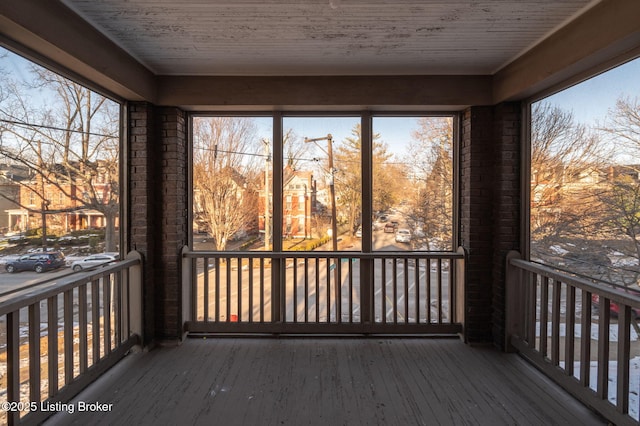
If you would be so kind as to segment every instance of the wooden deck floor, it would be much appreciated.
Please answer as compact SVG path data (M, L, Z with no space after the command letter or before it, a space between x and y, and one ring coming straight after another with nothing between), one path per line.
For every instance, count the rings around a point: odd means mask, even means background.
M593 425L607 424L550 382L517 355L501 353L491 348L470 347L455 339L381 338L198 338L187 339L180 347L158 349L130 355L75 400L76 413L53 416L46 424L109 425L451 425ZM78 401L112 404L111 412L103 413L78 413Z

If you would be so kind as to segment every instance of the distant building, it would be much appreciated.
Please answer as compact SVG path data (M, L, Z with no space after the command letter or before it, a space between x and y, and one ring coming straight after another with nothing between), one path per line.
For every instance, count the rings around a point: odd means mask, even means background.
M10 216L9 211L14 211L19 209L20 193L20 182L29 178L29 171L26 167L6 164L0 164L0 235L20 228L20 224L12 223Z
M288 165L283 172L283 192L282 196L283 210L283 214L282 233L285 238L306 238L311 236L311 217L315 214L317 209L316 196L316 184L312 172L295 170ZM265 185L260 191L259 206L259 231L265 233ZM271 178L267 184L267 188L271 188ZM271 193L269 193L269 201L273 202ZM264 185L264 177L262 181Z
M103 173L98 173L91 182L91 194L87 193L84 188L88 185L73 179L66 182L51 183L39 176L29 175L28 170L19 167L3 169L0 165L0 193L10 194L12 202L9 202L9 197L0 197L5 200L4 206L0 200L0 228L6 227L8 231L23 231L42 227L42 210L46 212L47 229L66 232L85 229L103 228L107 225L103 212L86 207L92 203L108 204L112 196L111 191L111 184L107 176Z

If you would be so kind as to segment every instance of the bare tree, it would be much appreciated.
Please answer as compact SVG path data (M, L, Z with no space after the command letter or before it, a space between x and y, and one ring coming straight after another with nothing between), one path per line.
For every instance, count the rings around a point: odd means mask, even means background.
M44 216L59 213L69 213L83 209L95 210L103 214L105 222L105 249L114 252L117 242L115 228L119 210L119 108L116 103L84 87L48 70L32 65L30 69L30 79L20 84L8 76L3 81L0 109L2 138L0 153L14 163L28 167L32 173L33 179L17 182L38 196L40 208L28 207L30 211ZM47 189L52 187L70 201L66 206L52 210L48 208L51 202ZM36 103L45 98L46 102ZM22 200L19 205L26 207ZM43 229L47 220L43 220Z
M311 150L311 145L304 143L304 139L297 135L293 129L287 129L283 136L283 151L285 159L285 165L289 166L293 170L299 170L301 162L305 160Z
M415 183L411 205L410 219L419 226L427 238L427 249L450 249L452 242L453 220L453 123L451 117L424 117L419 120L419 127L412 133L413 141L409 147L412 179Z
M609 121L602 130L614 136L617 142L621 143L631 153L637 155L640 150L640 98L621 97L616 101L616 105L609 115Z
M612 151L602 138L582 125L575 123L573 114L544 102L535 103L532 110L531 137L531 232L532 240L537 241L548 239L556 241L561 238L573 237L580 238L590 236L593 230L591 225L596 222L594 209L585 211L584 206L596 202L593 191L587 190L606 178L607 169L611 163Z
M631 258L640 259L640 165L634 160L640 152L640 102L638 98L621 97L617 100L615 108L609 111L605 125L600 129L612 138L612 144L619 148L616 153L620 161L631 161L632 164L619 165L610 168L606 189L597 192L598 200L602 206L599 227L609 232L610 238L619 241L616 250ZM626 266L620 269L613 280L624 284L637 283L640 275L640 270L637 266Z
M255 126L251 118L223 117L194 118L193 180L196 219L201 221L215 241L216 249L220 251L225 250L228 242L236 233L254 227L258 218L257 185L260 161L263 157L261 142L257 137Z

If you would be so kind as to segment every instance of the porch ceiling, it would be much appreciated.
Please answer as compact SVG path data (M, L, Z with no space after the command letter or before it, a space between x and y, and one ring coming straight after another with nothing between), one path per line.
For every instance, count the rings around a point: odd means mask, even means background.
M356 105L481 105L522 98L569 80L577 80L640 53L640 3L636 0L367 0L215 0L108 0L23 0L0 3L0 42L44 63L50 64L127 100L146 100L162 105L201 107L212 100L217 106ZM411 75L412 80L397 79Z
M98 2L93 0L62 0L65 4L154 73L162 75L336 75L493 74L593 4L591 0L482 1L456 0L303 0L221 0L215 1L193 0L115 0Z

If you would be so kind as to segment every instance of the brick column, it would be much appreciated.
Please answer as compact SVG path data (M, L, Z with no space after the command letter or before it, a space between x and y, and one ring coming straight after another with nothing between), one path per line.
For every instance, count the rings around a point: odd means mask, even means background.
M144 344L148 345L153 341L155 334L155 292L156 288L158 243L156 231L160 225L160 220L157 214L162 208L160 189L153 182L159 182L159 153L156 148L157 142L154 107L147 103L129 103L127 120L129 137L129 167L128 174L129 196L128 204L129 244L128 250L137 250L142 254L144 262L143 275Z
M465 339L471 343L493 343L502 348L504 342L505 282L505 257L509 250L519 248L520 228L520 108L517 104L501 104L494 107L471 107L465 111L462 118L460 172L460 244L468 250L465 310Z
M162 283L159 289L156 299L156 337L163 342L178 341L182 338L182 326L181 255L181 250L187 243L187 164L185 116L184 112L176 108L160 108L158 112L159 133L162 150L161 162L162 166L160 183L162 191L162 219L160 249L158 271L161 275L158 281Z
M182 338L181 299L180 250L187 241L187 191L185 113L176 108L158 108L146 103L130 103L128 120L130 147L129 185L130 189L129 212L129 248L140 251L144 258L144 285L143 292L145 345L154 342L177 342Z
M509 250L520 250L520 179L521 163L520 159L521 147L521 108L519 103L504 103L496 106L494 110L494 155L495 161L494 174L496 181L494 186L493 209L493 284L492 292L493 298L493 312L492 329L493 341L496 346L503 348L505 329L505 282L506 256Z
M468 250L466 269L467 286L465 292L465 338L469 343L487 342L491 341L491 301L492 229L493 150L492 143L493 112L491 107L471 107L465 111L462 118L460 172L460 244Z

